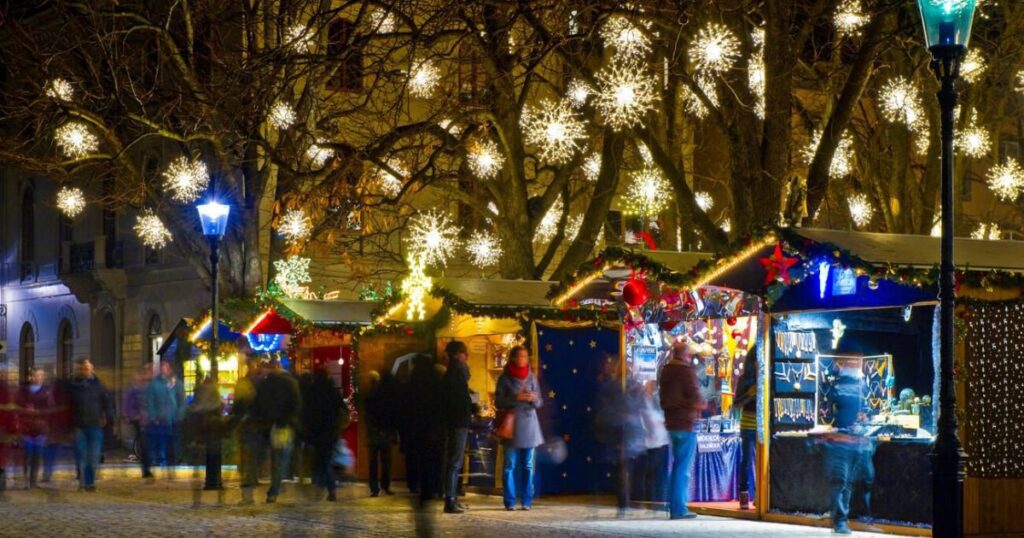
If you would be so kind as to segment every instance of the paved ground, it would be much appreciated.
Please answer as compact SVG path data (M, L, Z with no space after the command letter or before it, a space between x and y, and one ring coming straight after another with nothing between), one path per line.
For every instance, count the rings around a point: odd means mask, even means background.
M531 512L505 512L499 498L471 494L465 501L473 508L465 515L443 515L440 502L426 510L413 509L410 495L370 498L364 484L341 488L337 504L319 500L307 485L287 484L276 505L260 502L265 489L260 487L256 505L239 506L240 490L230 486L219 500L217 492L198 492L194 486L200 483L186 471L148 485L124 472L108 472L94 493L76 491L75 483L64 476L36 490L8 489L0 506L0 536L121 536L144 537L198 535L255 537L260 536L468 536L494 538L541 537L685 536L694 537L784 536L790 538L831 535L828 529L794 526L703 516L695 520L669 522L663 514L638 509L619 520L613 507L577 501L539 499Z

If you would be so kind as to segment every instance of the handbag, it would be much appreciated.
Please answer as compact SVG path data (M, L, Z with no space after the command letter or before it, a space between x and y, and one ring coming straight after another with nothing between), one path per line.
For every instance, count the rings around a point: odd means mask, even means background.
M509 440L513 439L515 431L515 409L505 410L499 412L495 419L494 434L500 439L505 440Z

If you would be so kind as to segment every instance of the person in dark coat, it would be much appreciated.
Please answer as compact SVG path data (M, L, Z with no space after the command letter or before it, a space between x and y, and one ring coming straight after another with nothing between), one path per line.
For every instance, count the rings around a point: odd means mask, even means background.
M257 486L259 473L269 442L266 433L254 411L257 389L264 377L263 367L258 359L250 358L247 362L246 374L236 382L230 420L230 427L238 431L239 459L239 470L241 477L242 505L253 504L253 489Z
M503 440L504 457L503 466L503 499L506 510L514 510L517 495L523 510L531 510L534 490L535 448L545 443L536 411L544 404L536 376L530 371L529 360L529 352L524 346L514 346L509 353L509 359L504 371L496 381L495 407L504 412L511 412L515 413L513 439Z
M281 490L281 484L291 462L291 453L294 445L296 433L301 426L301 397L297 380L289 373L285 371L279 361L275 360L270 363L270 372L262 382L258 384L252 412L258 423L269 439L271 448L271 484L265 500L269 503L275 502Z
M221 473L222 457L222 436L224 427L223 410L223 404L217 382L212 376L208 376L203 382L196 387L193 401L187 412L185 423L190 425L191 438L203 448L206 467L207 471L204 480L204 490L222 490L223 486Z
M100 462L105 427L114 421L114 405L109 391L95 375L92 363L87 359L80 359L76 365L76 375L69 388L72 424L74 431L76 459L79 467L80 486L86 491L95 491L96 472Z
M149 446L145 428L146 424L147 408L146 396L152 377L152 367L147 365L140 368L134 373L132 385L125 391L122 404L122 415L130 424L138 451L137 455L141 464L142 476L146 480L154 479L151 471Z
M470 372L467 364L468 358L468 350L464 342L453 340L447 344L445 351L448 359L448 366L443 379L443 386L445 409L446 444L445 493L444 513L463 513L468 507L457 502L460 476L463 465L468 430L474 410L469 387Z
M671 440L672 462L670 477L670 494L669 503L671 519L694 519L697 515L688 511L686 505L690 479L697 446L696 432L692 431L701 411L707 405L701 393L693 361L693 351L685 343L677 342L672 348L670 360L662 367L660 375L660 402L665 414L665 424Z
M331 459L340 426L341 411L344 401L339 391L324 368L318 368L310 381L303 403L303 412L305 420L304 433L306 443L312 454L312 464L311 475L313 485L327 490L327 501L336 501L336 481L331 469Z
M403 411L409 418L410 451L419 474L419 491L421 507L425 507L427 502L437 498L441 491L441 477L445 438L444 399L441 374L432 356L423 354L414 357L407 391L408 399Z
M848 522L852 497L858 483L862 483L863 504L870 514L870 494L874 478L873 454L874 448L871 440L865 436L865 422L863 390L864 382L859 363L840 365L833 405L835 413L835 430L825 438L825 473L831 488L831 514L834 534L852 534Z
M25 453L24 470L29 489L37 486L40 464L43 463L46 469L43 476L49 476L52 469L53 459L48 440L51 421L56 409L55 397L51 386L46 383L46 372L40 368L34 368L31 374L31 380L22 389L19 394L17 406L20 417L20 427Z
M394 494L390 488L390 460L392 447L394 443L394 383L390 376L383 376L375 371L370 371L368 387L364 393L364 421L366 426L369 463L369 485L372 497L377 497L381 491L388 495Z

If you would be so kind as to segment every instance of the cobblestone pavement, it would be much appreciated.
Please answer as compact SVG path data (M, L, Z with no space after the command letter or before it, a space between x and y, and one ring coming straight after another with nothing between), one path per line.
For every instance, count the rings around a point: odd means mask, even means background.
M539 499L531 512L505 512L498 497L471 495L465 500L472 508L466 515L442 515L440 501L426 510L414 510L409 495L369 498L365 484L340 488L338 503L326 503L307 486L289 483L275 505L261 502L265 487L259 488L256 505L239 506L240 490L230 485L220 500L217 492L199 492L200 480L180 471L177 477L146 484L141 479L124 477L102 478L96 492L77 492L73 480L62 479L35 490L8 489L0 506L0 536L121 536L144 537L171 536L408 536L468 536L492 538L542 537L689 536L695 537L782 536L789 538L831 535L828 529L765 523L707 516L687 521L668 521L663 513L638 510L619 520L613 507L579 501Z

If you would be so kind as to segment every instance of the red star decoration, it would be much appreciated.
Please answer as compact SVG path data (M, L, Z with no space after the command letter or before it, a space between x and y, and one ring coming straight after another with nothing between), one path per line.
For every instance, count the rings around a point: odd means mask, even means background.
M765 275L764 284L767 285L778 279L781 276L784 283L789 284L790 282L789 269L799 261L797 257L791 258L785 257L782 251L781 243L776 245L773 255L759 260L765 270Z

